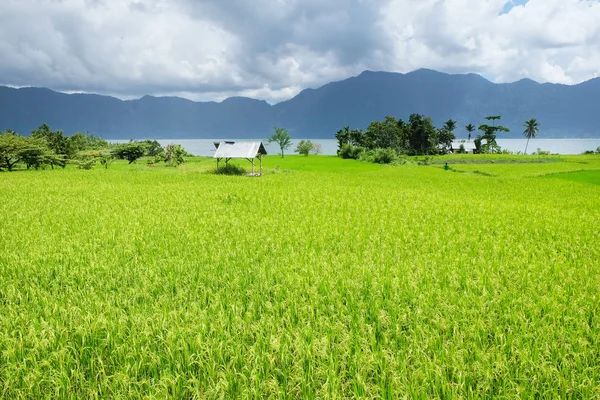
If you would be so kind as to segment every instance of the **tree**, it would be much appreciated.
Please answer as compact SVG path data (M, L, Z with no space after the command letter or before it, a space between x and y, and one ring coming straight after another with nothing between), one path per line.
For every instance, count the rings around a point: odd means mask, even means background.
M312 144L312 148L310 152L312 154L313 154L317 155L322 153L322 145L319 143L315 142Z
M38 169L44 165L53 165L59 162L59 157L55 152L48 148L46 141L41 138L30 137L26 140L19 153L19 159L26 164L27 169L33 168Z
M64 163L58 162L62 167L66 166L66 159L73 159L77 150L74 145L75 143L64 136L62 131L52 131L47 124L44 124L32 132L31 138L45 141L46 147L56 154L63 156ZM55 163L50 163L53 167Z
M477 129L471 124L469 124L465 126L466 131L467 129L468 135L468 141L472 140L471 139L472 132L473 132Z
M378 148L391 148L395 150L400 150L402 143L402 131L403 121L399 121L390 116L386 116L384 121L375 121L370 124L366 132L366 139L361 143L354 144L372 150Z
M313 148L313 143L309 140L301 140L294 151L305 156L308 156L310 152Z
M539 130L540 125L536 119L532 118L528 120L524 123L525 129L523 133L523 134L527 139L527 141L525 149L525 154L527 154L527 149L529 142L530 138L535 138Z
M342 130L337 131L335 135L336 138L338 142L338 154L342 147L350 142L350 128L349 126L345 126Z
M495 121L501 119L501 116L488 116L484 118L489 121L492 121L492 126L495 126Z
M284 151L291 146L291 137L287 129L284 128L274 127L275 133L270 137L266 139L270 143L275 142L279 145L281 152L281 157L284 158Z
M477 139L486 139L487 143L481 147L482 152L493 152L501 150L496 141L496 136L498 131L507 132L511 131L507 128L502 126L495 126L495 121L500 119L500 116L489 116L484 119L494 121L492 126L485 124L479 125L478 129L483 132L483 135Z
M116 146L112 151L112 154L115 158L128 160L129 164L133 163L135 161L146 154L146 148L143 144L136 142L131 142Z
M441 154L446 154L452 147L452 143L456 138L453 131L456 127L456 122L450 119L445 122L443 127L438 131L438 148Z
M89 150L99 150L104 149L109 147L108 142L102 138L93 134L86 133L82 133L78 132L68 137L68 141L71 148L76 152L84 151Z
M437 132L431 119L419 114L410 114L409 121L405 128L407 132L409 148L409 152L415 155L428 155L437 153Z
M443 128L446 128L448 131L453 132L457 125L456 126L456 121L449 119L449 120L445 122Z
M170 165L175 167L185 162L185 157L187 153L180 144L170 144L166 146L164 153L164 160Z
M20 152L25 148L26 139L12 131L5 131L4 134L0 135L0 170L7 169L9 172L13 170L16 165L20 160Z

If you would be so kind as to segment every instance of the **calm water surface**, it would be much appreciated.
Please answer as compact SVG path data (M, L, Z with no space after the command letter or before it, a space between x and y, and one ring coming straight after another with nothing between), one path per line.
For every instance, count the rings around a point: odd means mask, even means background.
M534 152L539 148L544 151L561 154L580 154L587 150L594 150L600 146L600 138L594 139L532 139L529 144L528 153ZM214 142L229 139L156 139L163 146L173 143L181 144L189 153L202 156L212 156L214 153ZM513 152L524 151L526 143L526 139L498 139L497 142L503 148ZM311 139L311 141L322 144L323 155L335 155L337 150L337 141L334 139ZM268 144L263 138L263 143L265 144L268 154L275 154L279 152L279 147L274 143ZM293 154L293 150L301 139L292 140L292 146L287 151L288 154ZM262 139L230 139L234 141L259 141ZM111 140L116 143L126 142L129 140Z

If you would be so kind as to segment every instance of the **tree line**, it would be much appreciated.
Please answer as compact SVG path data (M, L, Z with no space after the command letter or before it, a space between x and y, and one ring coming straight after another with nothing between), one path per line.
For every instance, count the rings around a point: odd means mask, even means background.
M351 129L347 126L337 132L335 136L338 142L338 155L343 158L365 159L373 162L386 163L392 162L399 155L433 155L446 154L452 152L452 143L456 140L455 131L457 127L457 121L450 119L445 122L441 128L435 128L432 119L420 114L411 114L408 121L387 116L384 121L375 121L370 124L365 131L358 129ZM473 142L477 153L495 153L502 150L495 139L500 132L509 132L509 129L496 123L502 116L489 116L485 118L487 123L482 124L477 128L481 133L474 138ZM525 123L524 135L528 140L535 137L539 129L539 123L533 118ZM468 124L464 127L468 135L468 141L471 141L472 134L476 129L473 124ZM463 145L457 152L466 152Z
M67 164L71 163L82 169L91 169L98 163L102 164L107 169L114 159L122 159L132 163L142 157L149 157L149 163L165 162L174 167L182 163L189 154L178 144L170 144L163 148L156 140L134 141L121 144L111 144L101 137L87 133L76 133L70 136L65 136L61 130L54 131L46 123L34 130L29 137L24 136L10 130L0 132L0 170L13 171L17 166L22 165L29 169L51 168L60 167L65 168Z

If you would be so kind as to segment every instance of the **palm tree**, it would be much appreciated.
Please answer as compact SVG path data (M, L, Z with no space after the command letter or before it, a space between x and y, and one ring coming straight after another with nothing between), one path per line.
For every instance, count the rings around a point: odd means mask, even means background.
M446 128L449 132L453 132L453 131L456 127L456 121L450 119L444 123L444 128Z
M489 121L491 120L493 125L492 124L493 128L495 126L495 122L496 120L500 120L501 118L501 116L489 116L484 118Z
M471 134L476 128L472 124L468 124L465 128L468 132L468 140L469 142L471 138Z
M525 154L527 154L527 149L529 141L531 138L535 138L537 133L538 133L540 124L539 123L536 119L532 118L528 120L527 120L524 125L526 129L523 133L523 134L527 139L526 147L525 150Z

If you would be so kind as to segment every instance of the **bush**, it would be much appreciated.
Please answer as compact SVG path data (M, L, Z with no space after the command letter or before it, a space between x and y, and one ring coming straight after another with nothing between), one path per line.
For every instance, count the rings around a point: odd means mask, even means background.
M94 167L96 163L96 159L94 158L84 158L86 159L79 160L77 163L77 168L80 169L86 170L90 170Z
M221 175L244 175L246 174L246 170L242 167L238 165L228 164L225 165L225 166L217 168L213 171L214 174Z
M366 151L367 151L364 147L358 146L354 146L351 144L344 144L340 150L338 152L338 156L345 159L360 159L361 155L362 154Z
M354 146L350 144L346 143L347 144L342 145L338 152L338 156L344 159L351 159L355 157L353 157L354 151Z
M397 155L396 151L390 148L380 148L375 150L373 157L373 162L381 164L388 164L392 163L397 159Z

